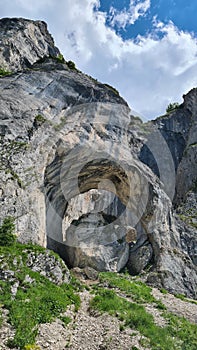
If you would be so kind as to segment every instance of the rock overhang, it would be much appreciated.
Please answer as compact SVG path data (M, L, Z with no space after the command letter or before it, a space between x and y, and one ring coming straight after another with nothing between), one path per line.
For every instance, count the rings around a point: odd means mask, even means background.
M104 254L105 249L109 251L109 246L113 253L112 260L114 260L114 248L116 244L116 252L121 251L121 260L125 265L128 258L128 250L129 245L126 239L129 229L138 225L140 221L149 222L154 214L150 209L154 200L161 200L157 193L157 187L154 183L152 173L144 172L144 165L135 157L131 155L128 136L130 132L129 127L130 120L128 110L125 106L106 103L89 103L70 110L64 117L64 125L61 131L62 138L58 140L55 154L51 163L46 167L45 176L45 191L46 195L48 244L54 249L59 249L58 244L61 245L61 254L67 261L69 265L83 265L87 259L87 255L90 250L92 258L88 257L88 263L97 269L101 269L101 261L95 261L95 255L100 246ZM84 214L92 214L87 211L74 219L75 224L70 223L70 227L67 227L68 233L62 226L68 216L67 209L71 201L79 199L82 194L87 194L94 189L100 195L99 190L107 193L105 210L100 210L96 213L98 222L104 220L100 228L96 222L92 226L82 220ZM124 246L127 257L122 260ZM145 229L143 233L139 232L137 239L140 239L141 235L145 235ZM78 256L74 262L73 256L78 252ZM120 270L124 265L117 265ZM151 186L154 187L154 191L150 191ZM80 262L79 254L83 255ZM107 202L111 195L111 202ZM102 266L106 265L102 261ZM163 196L166 196L161 190ZM105 214L108 218L108 223Z

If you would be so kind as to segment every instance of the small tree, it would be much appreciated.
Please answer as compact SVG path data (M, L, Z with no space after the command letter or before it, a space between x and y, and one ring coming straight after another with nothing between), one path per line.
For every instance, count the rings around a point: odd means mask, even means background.
M68 60L67 65L71 70L76 70L76 67L74 62L73 61L69 61Z
M167 106L166 111L168 113L169 113L178 108L179 107L179 103L175 102L173 103L171 103Z
M14 218L9 216L10 217L8 217L4 219L2 224L0 227L0 246L9 246L15 243L16 241L16 236L14 235L15 227L14 222Z

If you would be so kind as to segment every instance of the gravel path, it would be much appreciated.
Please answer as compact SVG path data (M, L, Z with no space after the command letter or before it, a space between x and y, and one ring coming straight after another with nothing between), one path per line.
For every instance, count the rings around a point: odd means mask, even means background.
M152 288L152 293L155 298L159 300L166 306L167 310L177 315L182 316L189 320L190 322L195 323L197 324L197 304L195 304L190 302L184 301L178 298L171 294L165 294L161 293L158 289L154 288Z

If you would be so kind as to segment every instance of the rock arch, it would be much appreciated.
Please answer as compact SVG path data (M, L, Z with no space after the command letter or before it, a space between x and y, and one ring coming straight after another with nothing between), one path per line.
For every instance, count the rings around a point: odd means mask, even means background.
M131 155L128 139L128 131L129 117L125 110L125 107L108 104L90 104L90 106L75 110L75 116L68 115L65 124L65 132L62 138L57 141L55 154L53 160L47 165L45 173L46 215L48 247L56 251L62 256L69 266L83 266L88 265L100 270L109 270L118 271L125 266L129 258L129 252L131 244L127 239L129 231L137 227L138 234L136 240L136 247L143 245L148 239L148 226L157 210L153 202L159 200L158 189L150 171L138 160ZM72 129L69 127L72 119Z

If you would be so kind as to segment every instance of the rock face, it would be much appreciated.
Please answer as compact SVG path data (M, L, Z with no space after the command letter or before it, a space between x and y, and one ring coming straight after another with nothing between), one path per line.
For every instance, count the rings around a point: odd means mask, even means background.
M157 118L153 123L155 128L163 136L163 144L166 143L170 151L173 163L171 167L174 171L175 191L171 197L175 206L179 206L186 198L188 191L195 189L197 184L197 117L196 119L197 111L197 89L192 89L188 94L183 96L184 101L180 106L170 113L164 116ZM153 172L161 178L163 174L158 170L158 162L154 157L149 146L150 140L141 148L139 158L153 170ZM166 159L161 156L162 161Z
M45 22L41 21L33 21L21 18L4 18L0 20L0 66L5 69L9 71L19 71L29 67L39 59L43 57L48 56L57 57L60 53L58 49L54 45L53 39L47 30L47 26Z
M44 276L52 282L58 285L65 283L69 283L70 279L70 273L67 267L63 261L58 257L58 258L48 250L41 252L31 251L29 252L24 248L23 254L28 256L25 262L23 260L21 255L18 259L14 257L13 263L12 261L13 267L12 271L9 267L9 263L6 260L7 256L3 254L0 258L0 281L7 281L12 282L13 286L12 290L12 294L16 295L19 285L22 281L19 282L17 272L20 271L20 268L26 266L35 272L39 272L43 276ZM24 282L31 283L34 281L27 273L24 277Z
M0 206L1 218L10 215L15 217L18 239L22 242L32 241L48 247L59 253L70 267L82 267L89 266L98 270L120 271L126 264L131 273L138 273L151 264L152 268L148 276L149 282L169 289L174 292L195 296L196 275L194 254L192 248L186 249L186 234L181 236L172 207L175 189L177 199L179 190L185 194L191 184L194 185L195 169L191 171L190 179L182 190L179 184L181 171L185 172L186 164L193 164L195 152L189 161L184 154L186 145L191 141L193 153L195 134L195 102L197 107L196 90L191 91L185 98L185 103L181 110L184 114L172 114L146 126L132 117L127 104L113 88L99 83L56 58L59 52L55 47L52 39L43 22L18 19L2 19L0 23L3 34L2 44L7 53L3 55L4 65L16 73L0 78L1 89L0 150L1 174L0 191L1 197ZM25 47L28 54L28 65L22 50L15 52L15 60L11 60L12 44L15 29L21 47ZM160 175L160 180L154 172L154 160ZM26 40L27 33L34 33L30 40ZM159 156L162 147L165 163ZM185 128L180 123L184 120ZM174 124L179 132L173 129Z
M43 253L39 253L35 254L34 252L29 253L28 255L26 265L33 271L35 271L40 273L54 283L59 285L63 283L68 283L70 279L70 275L69 271L67 267L61 259L57 260L57 258L53 255L51 255L49 251L47 251Z

